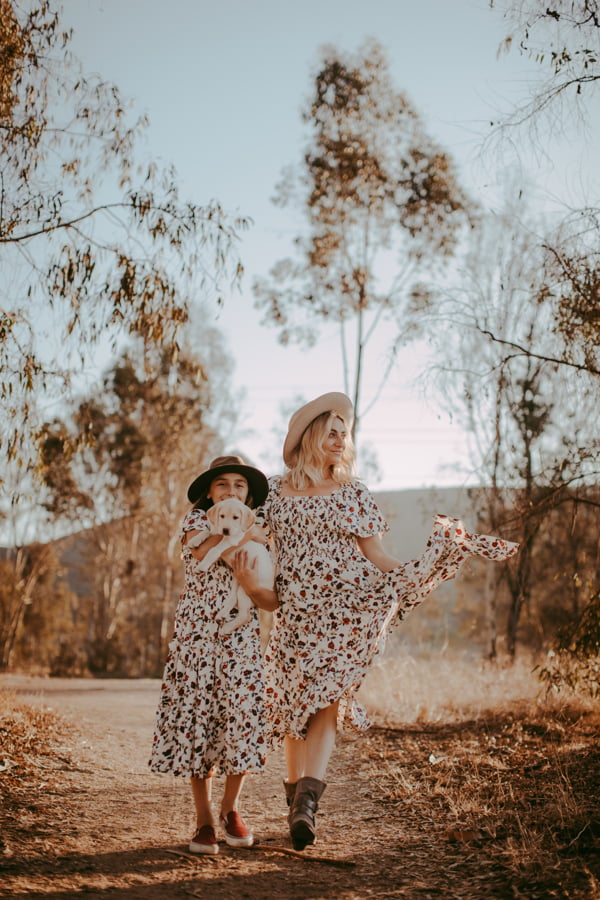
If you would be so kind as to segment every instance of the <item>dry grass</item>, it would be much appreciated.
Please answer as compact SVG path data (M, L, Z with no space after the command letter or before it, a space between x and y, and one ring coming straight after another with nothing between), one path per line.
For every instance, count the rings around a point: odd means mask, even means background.
M570 691L548 694L534 671L536 660L524 655L511 664L506 659L493 663L483 659L476 659L471 656L445 653L424 653L419 656L395 649L391 644L383 656L375 662L361 689L360 696L378 723L428 723L460 721L479 717L491 711L497 713L522 710L557 711L564 707L577 708L584 712L598 708L598 704Z
M12 693L1 691L0 696L0 788L2 812L0 843L0 856L11 857L13 845L28 840L27 827L29 819L36 815L44 791L55 779L58 772L70 764L70 750L64 749L64 742L70 731L65 722L54 713L18 703Z
M463 659L443 656L419 660L402 654L385 660L374 668L361 692L376 722L370 753L373 794L383 803L397 804L403 815L425 820L437 811L431 827L439 828L441 839L479 847L485 841L487 859L497 867L497 873L508 872L517 897L600 897L600 813L597 802L600 779L600 751L597 740L600 717L600 703L570 695L547 696L532 670L532 660L518 662L513 666L476 665Z

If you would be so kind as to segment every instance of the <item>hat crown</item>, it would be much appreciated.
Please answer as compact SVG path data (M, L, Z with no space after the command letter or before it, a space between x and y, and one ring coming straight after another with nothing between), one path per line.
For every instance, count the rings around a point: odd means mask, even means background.
M230 474L238 474L244 477L248 483L250 497L253 508L262 504L268 494L268 481L264 473L249 464L241 456L232 454L217 457L213 459L208 468L197 477L188 488L188 498L191 503L199 504L201 508L208 509L212 502L207 496L211 482L221 475Z
M235 466L243 466L247 465L246 461L239 456L235 455L230 455L228 456L221 456L214 459L209 465L209 469L219 468L230 465Z

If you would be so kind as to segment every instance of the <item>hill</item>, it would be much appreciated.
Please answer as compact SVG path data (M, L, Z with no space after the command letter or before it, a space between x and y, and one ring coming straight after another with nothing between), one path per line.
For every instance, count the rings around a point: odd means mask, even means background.
M374 492L376 500L390 527L390 532L384 537L384 542L389 552L404 560L410 559L420 554L429 535L435 515L441 514L464 519L467 530L474 531L476 519L476 497L480 489L455 487L457 488L437 488Z

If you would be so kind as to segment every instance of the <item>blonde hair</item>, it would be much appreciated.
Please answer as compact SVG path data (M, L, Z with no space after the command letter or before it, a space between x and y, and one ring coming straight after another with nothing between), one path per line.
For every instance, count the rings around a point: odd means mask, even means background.
M322 480L323 472L326 467L326 455L323 449L324 443L334 420L340 420L348 430L344 451L339 463L330 470L333 481L341 485L353 481L355 453L353 441L347 424L342 416L334 410L320 414L312 421L303 434L296 455L295 461L286 474L285 479L295 490L300 491L317 484Z

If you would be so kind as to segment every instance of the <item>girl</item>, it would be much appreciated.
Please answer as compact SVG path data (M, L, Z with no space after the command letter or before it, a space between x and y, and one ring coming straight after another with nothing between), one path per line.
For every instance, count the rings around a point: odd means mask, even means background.
M268 483L263 473L247 464L238 456L218 457L188 488L188 498L193 505L183 521L181 539L185 573L185 585L176 611L174 632L165 668L156 720L150 766L153 771L190 777L196 815L196 830L188 847L192 853L218 854L216 825L211 806L212 777L218 771L226 776L219 817L226 842L231 848L252 846L253 836L239 813L238 803L246 772L261 772L265 765L265 719L263 694L264 688L258 616L255 609L251 622L226 635L221 634L216 617L229 594L234 574L256 607L272 612L278 604L275 592L260 587L244 551L235 548L224 555L229 565L219 560L204 573L198 565L209 550L222 540L222 536L210 534L206 512L214 503L234 496L252 508L262 504L268 492ZM191 548L188 541L199 535L206 538L199 546ZM262 539L255 529L253 539Z
M266 655L267 708L271 744L284 743L288 778L285 787L290 812L288 819L294 848L301 849L315 841L315 816L325 785L326 769L334 746L338 722L364 731L369 725L366 713L353 697L392 623L422 601L441 581L454 577L462 561L471 553L501 561L516 552L517 545L482 535L468 536L459 521L439 516L422 558L402 565L382 548L381 535L388 527L367 488L353 477L352 404L344 394L330 392L303 406L292 416L283 450L287 474L271 479L268 497L260 513L275 539L276 587L281 606L276 613Z

